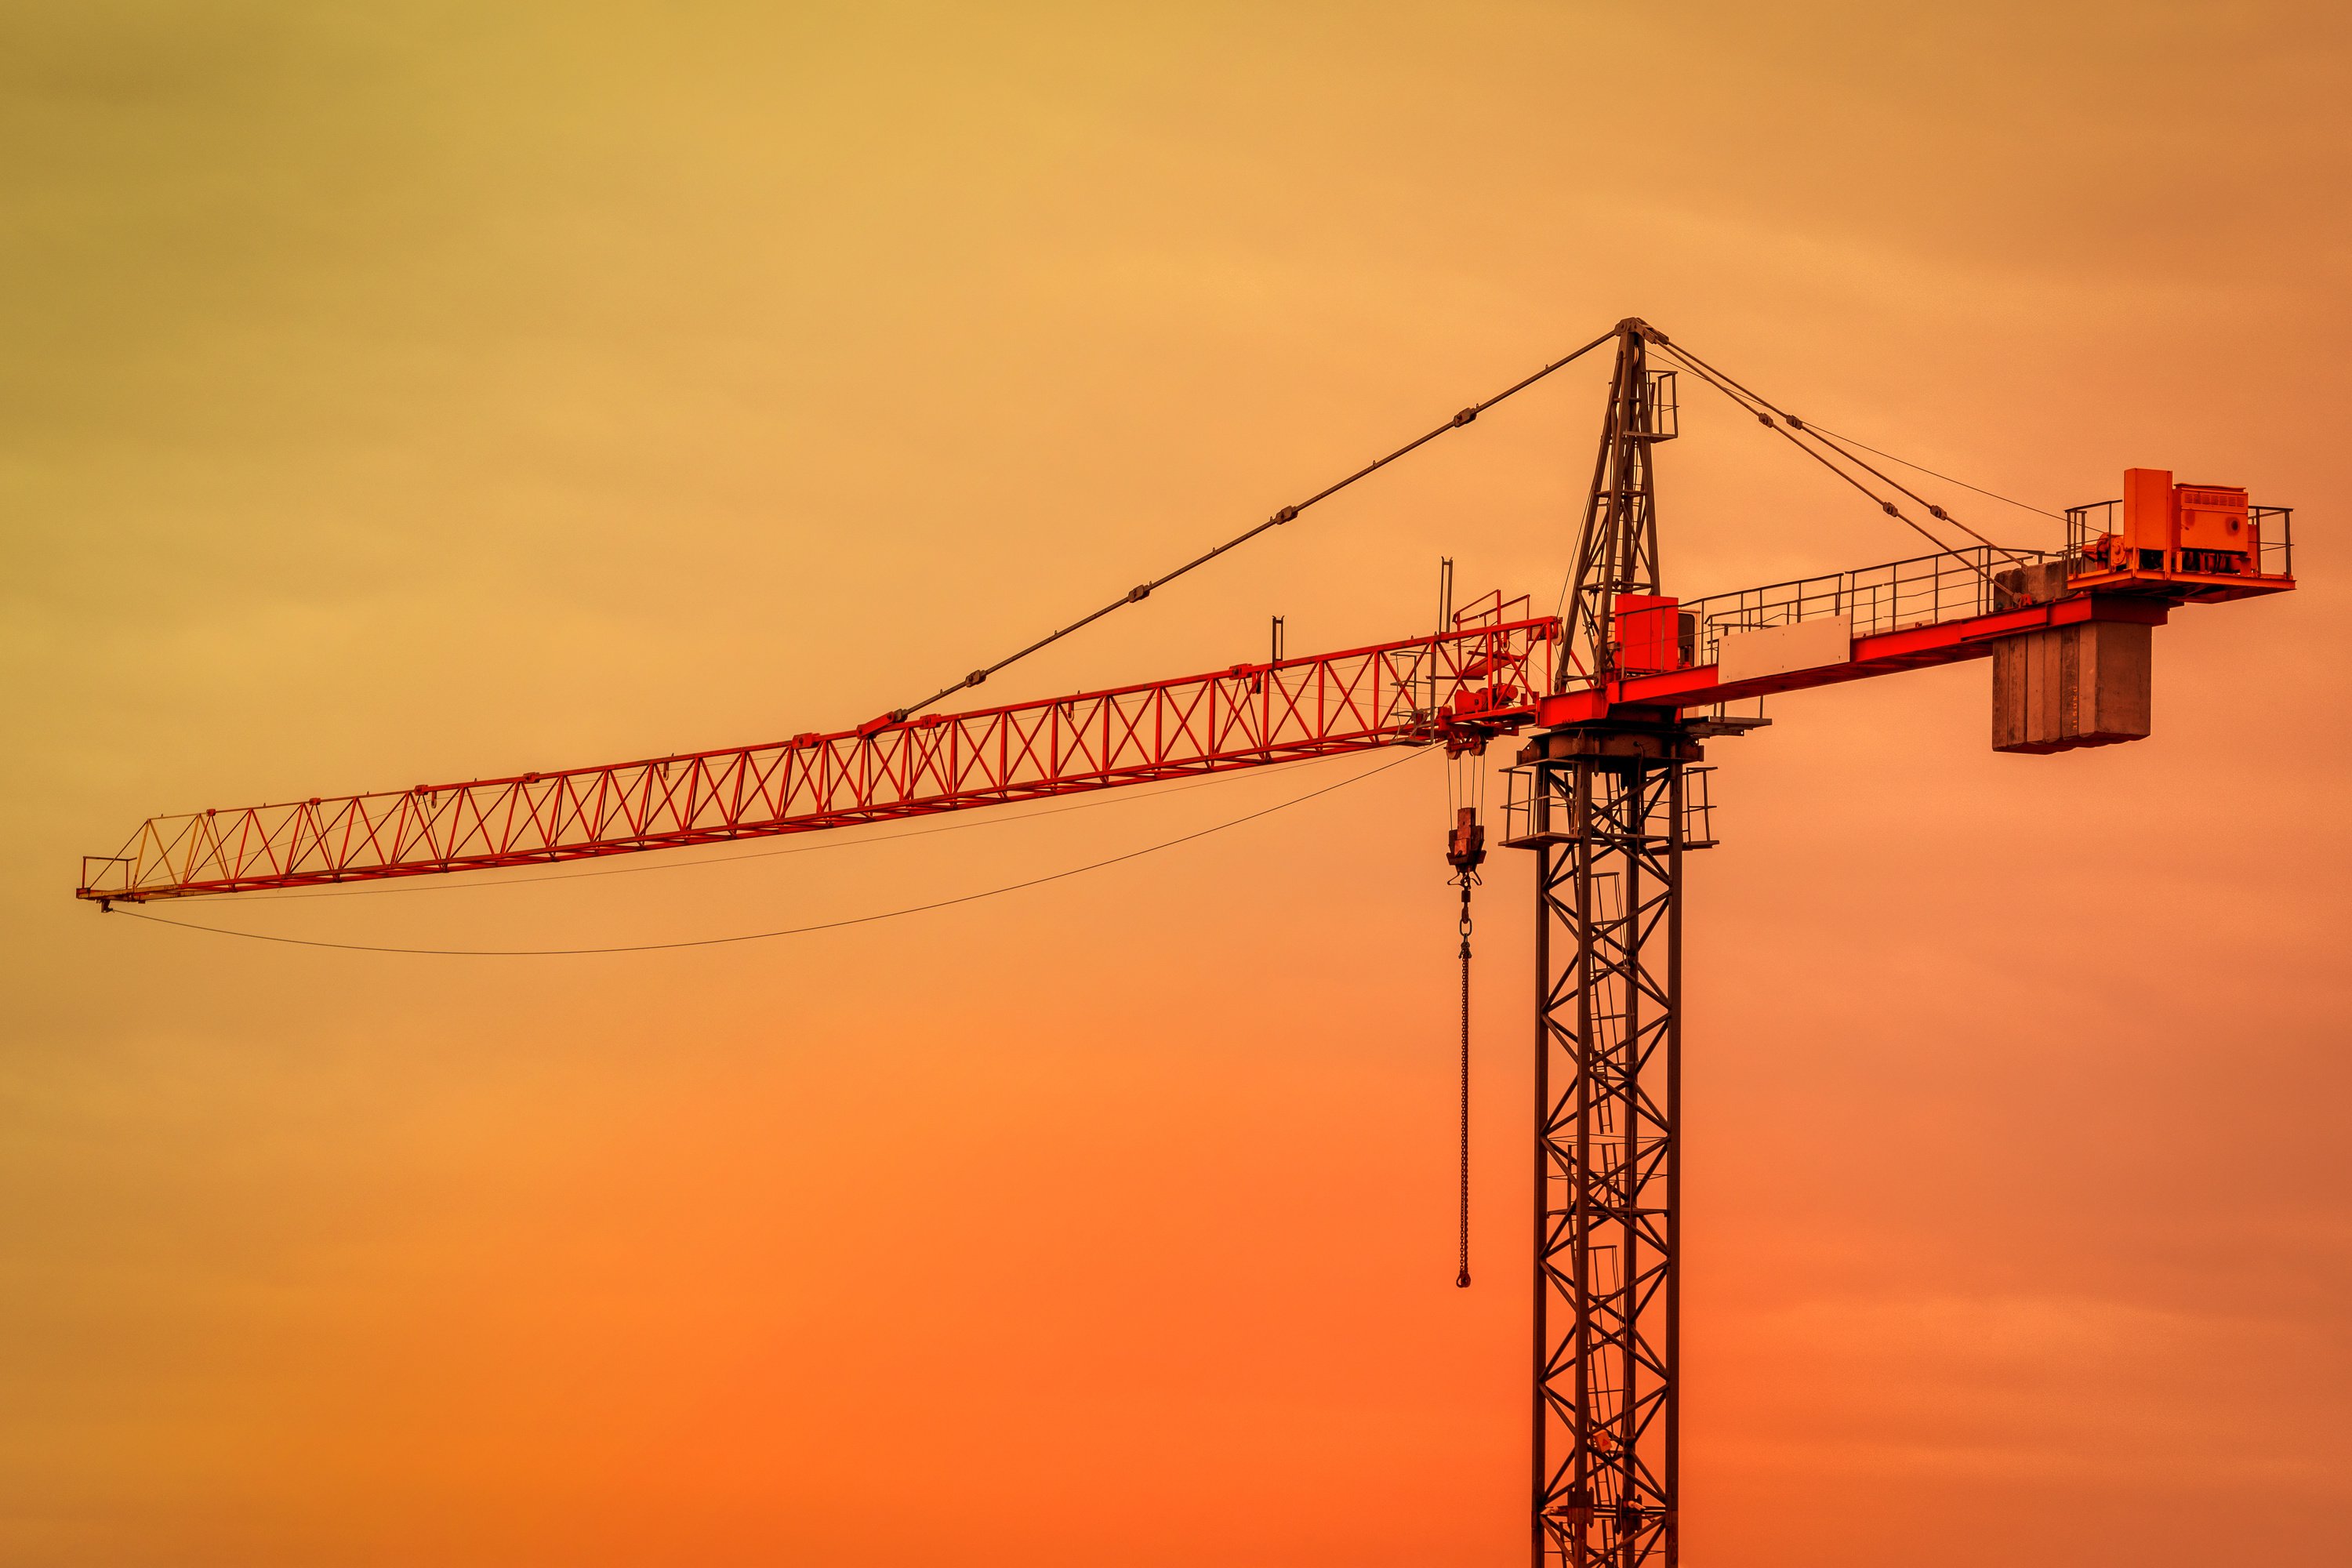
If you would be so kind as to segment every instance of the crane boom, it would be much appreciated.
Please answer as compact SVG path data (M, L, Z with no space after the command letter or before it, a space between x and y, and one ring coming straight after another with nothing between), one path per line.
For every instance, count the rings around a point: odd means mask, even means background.
M1487 621L1415 638L1008 706L799 735L784 742L560 771L149 818L116 855L85 857L79 897L101 902L144 900L531 865L831 828L1391 745L1446 740L1459 747L1532 723L1542 728L1706 709L1736 700L1990 656L2033 633L2085 625L2163 626L2172 606L2284 591L2293 586L2286 508L2254 508L2264 538L2245 569L2230 575L2124 566L2090 573L2082 543L2063 553L1980 546L1690 600L1615 594L1601 613L1611 652L1603 668L1552 685L1564 638L1556 616Z
M1496 614L1416 638L963 713L876 723L761 745L400 790L159 816L142 824L118 855L84 858L79 897L107 904L541 864L831 828L1399 744L1477 742L1526 722L1549 679L1559 623L1551 616L1504 620Z

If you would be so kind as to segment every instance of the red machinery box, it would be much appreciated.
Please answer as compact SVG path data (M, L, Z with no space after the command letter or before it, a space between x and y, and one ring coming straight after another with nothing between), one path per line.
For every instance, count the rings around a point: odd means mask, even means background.
M1685 668L1677 597L1622 594L1615 596L1612 605L1617 667L1622 672L1652 674L1669 672Z

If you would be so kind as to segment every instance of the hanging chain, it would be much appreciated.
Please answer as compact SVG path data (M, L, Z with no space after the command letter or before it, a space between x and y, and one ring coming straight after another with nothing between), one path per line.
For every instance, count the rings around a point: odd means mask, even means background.
M1477 868L1485 858L1484 832L1474 806L1463 805L1456 811L1456 821L1447 838L1447 859L1462 892L1459 922L1461 979L1460 994L1458 1193L1458 1264L1456 1287L1469 1288L1470 1149L1469 1145L1471 907L1472 890L1478 881Z
M1472 923L1470 907L1473 875L1465 871L1461 878L1462 903L1459 920L1461 982L1460 994L1460 1039L1458 1264L1456 1288L1469 1288L1470 1165L1469 1126L1470 1106L1470 985Z

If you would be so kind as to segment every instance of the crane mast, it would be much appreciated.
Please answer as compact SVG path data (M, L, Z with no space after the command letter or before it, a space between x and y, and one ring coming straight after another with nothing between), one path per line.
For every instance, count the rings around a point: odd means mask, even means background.
M1560 679L1563 684L1576 672L1593 673L1611 668L1613 615L1619 595L1655 595L1660 575L1653 446L1674 434L1673 372L1651 372L1647 363L1648 326L1630 318L1616 328L1617 348L1602 434L1575 553Z
M1675 1562L1677 1549L1680 994L1686 765L1701 756L1696 726L1670 707L1628 710L1540 731L1519 755L1528 788L1524 826L1507 843L1535 852L1535 1104L1531 1552L1534 1567ZM1679 631L1673 608L1654 603L1659 578L1654 447L1672 435L1670 383L1648 371L1645 323L1622 321L1612 390L1580 539L1559 685L1660 661L1654 643Z

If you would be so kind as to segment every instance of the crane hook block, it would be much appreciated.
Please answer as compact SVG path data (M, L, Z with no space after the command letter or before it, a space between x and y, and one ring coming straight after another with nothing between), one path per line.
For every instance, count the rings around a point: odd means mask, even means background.
M1446 855L1447 862L1458 871L1465 874L1474 871L1482 863L1486 854L1484 827L1477 823L1475 808L1465 806L1458 809L1456 824L1448 834Z

